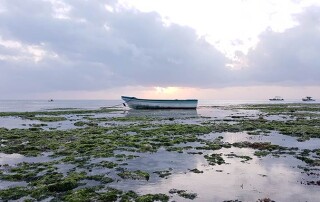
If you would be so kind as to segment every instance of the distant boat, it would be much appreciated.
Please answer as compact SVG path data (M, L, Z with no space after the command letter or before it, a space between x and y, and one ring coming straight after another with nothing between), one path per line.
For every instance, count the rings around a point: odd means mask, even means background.
M170 99L166 100L160 99L141 99L134 97L121 96L121 97L130 108L137 109L196 109L198 101L197 99L184 99L186 100Z
M311 98L313 97L307 96L304 98L302 98L302 101L314 101L316 100Z
M272 101L284 101L284 99L279 96L275 96L275 97L268 100Z
M49 99L48 102L53 102L54 100L53 99Z

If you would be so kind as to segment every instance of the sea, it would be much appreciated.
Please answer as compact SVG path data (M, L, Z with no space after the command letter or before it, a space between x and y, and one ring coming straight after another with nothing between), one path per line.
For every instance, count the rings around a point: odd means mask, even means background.
M52 101L44 100L0 100L0 112L15 112L38 111L44 111L49 110L64 109L68 108L73 109L98 109L104 107L110 107L126 108L121 104L123 104L123 100L56 100ZM284 103L282 104L289 103L320 103L318 100L311 102L304 102L300 100L289 100L278 102L280 101L258 100L199 100L198 107L215 106L226 106L230 105L251 104L275 104Z

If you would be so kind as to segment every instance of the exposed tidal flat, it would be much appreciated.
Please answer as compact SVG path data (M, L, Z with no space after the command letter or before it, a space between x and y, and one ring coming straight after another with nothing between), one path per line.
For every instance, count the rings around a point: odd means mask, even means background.
M84 108L79 105L75 106L69 105L62 105L55 108L30 111L22 110L15 112L0 112L0 197L2 201L214 201L320 201L320 104L285 103L279 104L202 105L196 110L133 110L125 108Z

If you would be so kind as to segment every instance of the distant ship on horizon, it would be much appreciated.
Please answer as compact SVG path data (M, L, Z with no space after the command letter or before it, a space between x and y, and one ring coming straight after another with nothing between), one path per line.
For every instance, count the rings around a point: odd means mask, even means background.
M316 100L311 98L313 97L309 96L304 97L306 98L302 98L302 101L314 101Z
M284 101L284 99L283 98L279 96L275 96L275 97L268 100L273 101Z

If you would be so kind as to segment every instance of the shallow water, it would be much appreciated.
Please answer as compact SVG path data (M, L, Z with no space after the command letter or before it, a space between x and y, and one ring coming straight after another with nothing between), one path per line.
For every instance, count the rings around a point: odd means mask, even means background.
M203 136L202 138L205 139L212 140L220 136L224 137L223 138L223 141L230 143L241 142L245 141L252 142L271 142L272 144L279 145L285 147L296 147L300 149L301 150L305 149L309 149L311 150L316 149L320 147L320 139L316 138L312 138L303 142L298 142L296 138L294 137L283 135L273 131L274 132L268 133L265 135L248 135L247 133L243 132L233 133L229 132L223 133L211 133Z
M51 110L64 108L79 109L97 109L101 107L112 106L121 103L121 101L119 100L56 100L52 102L48 102L47 100L0 100L0 112L17 112L34 111L38 111Z
M116 154L134 155L139 156L132 159L102 158L91 158L89 163L97 163L101 161L110 161L117 162L118 166L129 171L141 170L150 173L150 180L143 180L121 179L117 174L118 170L100 167L94 167L89 170L85 168L76 168L75 164L61 163L55 165L58 171L66 176L70 170L86 171L90 175L104 174L116 180L107 185L124 191L133 190L140 194L161 193L170 195L170 201L191 201L174 194L169 194L169 189L185 190L189 193L197 193L196 201L222 201L227 200L256 201L263 198L270 198L276 201L318 201L320 197L319 186L311 185L305 185L307 181L319 180L320 172L320 166L312 167L319 170L314 171L317 175L308 175L299 166L306 167L306 163L288 154L281 155L277 157L270 155L260 158L254 155L255 150L248 148L223 148L219 150L199 150L193 149L185 150L181 153L168 151L163 147L156 152L150 153L139 153L116 150ZM11 128L29 128L31 124L45 123L44 130L58 129L56 130L65 130L79 128L73 124L78 121L89 121L88 118L107 118L102 121L93 120L103 127L137 124L137 121L125 121L109 120L109 118L120 118L140 117L155 118L150 123L150 128L155 127L159 124L200 124L207 121L211 122L227 120L237 121L239 119L253 119L258 118L261 112L257 110L235 109L228 107L238 102L222 103L204 103L196 110L130 110L126 108L122 110L109 113L82 115L65 115L67 121L49 122L34 121L17 117L0 117L0 127ZM197 136L201 139L212 141L221 136L223 142L233 143L246 141L251 142L266 142L285 147L297 147L300 152L305 149L320 149L320 139L315 138L299 143L296 138L280 134L274 130L264 135L249 135L245 132L236 132L211 133ZM107 102L103 101L81 101L77 102L67 101L61 101L48 102L42 101L26 102L19 101L2 106L1 111L11 111L17 104L22 106L16 111L37 111L49 109L66 108L96 109L107 104L117 104L118 101ZM0 165L14 166L21 162L49 162L57 159L50 158L51 153L46 153L38 157L28 157L18 154L6 154L0 153ZM203 155L221 153L226 164L210 166ZM27 182L12 182L0 181L0 190L17 185L26 186ZM273 115L264 118L271 120L285 121L291 118L284 116ZM198 142L175 145L179 147L192 146L205 146ZM230 154L241 156L248 156L253 159L243 162L241 158L226 156ZM154 171L168 171L172 174L162 178ZM85 180L81 182L88 183L83 187L99 185L96 181ZM194 173L189 170L196 168L204 173ZM137 132L127 132L126 135L134 136ZM187 152L199 152L203 152L203 154L191 154Z
M17 182L1 181L0 179L0 190L3 189L7 189L11 187L20 186L27 186L27 183L25 182Z
M33 124L39 124L42 122L35 120L23 119L19 117L0 117L0 127L9 128L7 129L20 128L28 128Z
M40 156L36 157L26 157L20 154L8 154L0 153L0 165L4 165L6 164L10 166L11 166L15 165L19 163L26 162L30 163L32 162L36 163L43 162L48 162L53 161L59 159L53 159L50 157L49 156L53 153L44 153Z
M227 163L222 165L213 166L209 166L203 156L197 155L180 154L170 152L162 151L128 161L130 166L125 166L130 170L141 169L151 172L157 170L165 170L172 169L171 174L166 178L160 178L155 175L152 176L148 182L142 181L124 180L111 185L113 187L125 190L134 190L141 194L154 193L167 193L173 188L186 190L191 193L198 193L197 201L218 201L229 200L254 201L260 198L271 198L276 201L317 201L319 196L318 187L312 187L300 184L301 181L309 176L303 174L294 166L302 162L290 156L277 158L273 157L266 157L262 159L252 156L253 149L243 149L233 148L231 149L223 149L215 152L220 153L228 154L233 152L239 155L248 155L253 157L253 159L243 164L239 158L230 158L224 157ZM197 168L205 173L198 174L190 172L189 169ZM176 198L179 202L182 198Z

